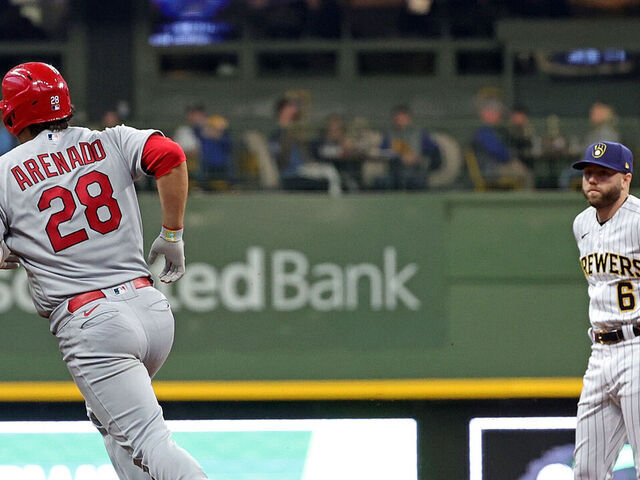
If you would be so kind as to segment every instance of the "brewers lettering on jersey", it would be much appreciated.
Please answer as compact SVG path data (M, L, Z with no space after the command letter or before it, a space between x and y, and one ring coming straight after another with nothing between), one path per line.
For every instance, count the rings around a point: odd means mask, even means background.
M188 183L184 153L176 143L154 130L137 130L123 125L98 131L68 125L73 113L67 83L57 70L50 65L34 62L16 66L3 77L0 109L5 126L21 143L0 159L0 269L12 269L22 265L27 271L31 295L39 315L49 319L51 332L56 336L63 359L85 400L88 415L102 435L115 471L121 480L200 480L208 478L195 460L173 442L150 382L169 354L173 340L174 319L166 297L153 286L148 266L159 256L164 257L165 266L159 278L166 283L177 281L184 273L183 223ZM155 175L164 223L144 262L142 224L133 181L144 175Z
M640 300L640 200L629 193L633 167L633 156L629 149L622 144L611 142L599 142L587 148L584 159L572 164L575 169L583 170L582 190L590 206L576 217L572 228L579 250L580 265L588 283L590 328L589 332L592 343L591 354L583 381L583 387L578 405L574 473L575 479L587 480L611 479L614 462L624 442L630 442L636 459L640 459Z

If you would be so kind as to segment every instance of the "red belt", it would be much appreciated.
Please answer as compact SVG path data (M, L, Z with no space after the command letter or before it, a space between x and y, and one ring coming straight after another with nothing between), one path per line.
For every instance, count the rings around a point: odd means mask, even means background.
M81 308L88 303L101 298L105 298L107 296L100 290L95 290L80 294L70 299L67 306L69 312L72 313ZM134 288L138 289L154 285L148 277L140 277L133 280L133 284Z

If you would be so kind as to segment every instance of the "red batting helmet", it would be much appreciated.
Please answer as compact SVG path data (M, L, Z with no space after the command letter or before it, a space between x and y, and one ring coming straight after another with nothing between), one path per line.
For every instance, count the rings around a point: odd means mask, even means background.
M34 124L61 120L71 115L72 109L68 87L63 77L53 66L38 62L31 62L18 65L10 70L5 76L2 82L2 99L0 103L0 109L3 121L9 132L14 135L18 135L25 127Z

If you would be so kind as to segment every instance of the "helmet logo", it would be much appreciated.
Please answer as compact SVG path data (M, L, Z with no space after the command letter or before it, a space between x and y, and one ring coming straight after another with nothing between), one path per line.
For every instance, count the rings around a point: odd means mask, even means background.
M60 100L58 95L55 95L50 97L51 109L52 111L56 111L60 110Z
M599 143L594 146L593 151L593 157L595 158L599 158L603 156L605 152L607 147L605 143Z

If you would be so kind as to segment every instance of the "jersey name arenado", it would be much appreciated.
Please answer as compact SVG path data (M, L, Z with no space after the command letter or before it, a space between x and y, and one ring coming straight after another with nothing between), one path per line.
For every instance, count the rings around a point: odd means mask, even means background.
M57 132L45 130L32 140L18 146L0 158L0 239L4 239L11 250L19 256L27 272L34 304L41 315L45 315L67 298L85 292L121 283L149 274L143 253L142 224L133 180L145 175L140 161L147 138L156 131L119 126L99 131L76 127Z
M595 331L617 329L624 324L637 324L640 318L640 200L631 194L613 217L601 225L597 219L595 208L589 207L574 219L573 230L580 254L580 263L584 274L588 282L588 291L590 299L589 314L591 323Z

